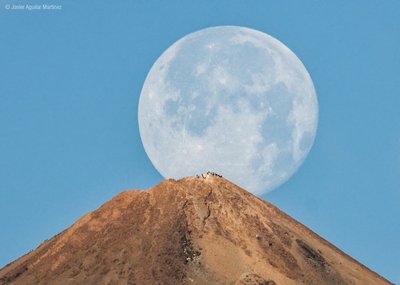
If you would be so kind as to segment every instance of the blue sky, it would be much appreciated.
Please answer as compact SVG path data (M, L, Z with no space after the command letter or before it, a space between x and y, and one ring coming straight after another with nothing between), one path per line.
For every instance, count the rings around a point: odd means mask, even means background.
M260 30L282 41L300 58L312 76L319 100L320 114L319 128L314 146L304 164L289 181L274 191L262 197L271 202L367 266L395 283L400 283L400 156L400 16L400 2L396 0L372 1L146 1L75 1L53 2L47 4L62 4L61 11L14 11L3 8L7 3L44 4L39 1L0 1L0 267L30 250L70 225L85 213L93 210L124 189L148 189L162 180L145 154L139 135L137 120L137 108L140 92L147 73L158 56L175 41L187 34L206 27L221 25L238 25Z

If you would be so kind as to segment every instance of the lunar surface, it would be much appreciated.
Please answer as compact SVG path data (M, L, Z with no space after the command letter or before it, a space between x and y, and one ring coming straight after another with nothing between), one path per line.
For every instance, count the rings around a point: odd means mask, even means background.
M146 152L156 169L166 178L179 178L209 171L218 173L256 194L262 194L272 190L287 180L300 166L311 149L316 133L318 118L318 105L315 90L310 76L302 63L290 49L274 38L264 33L243 27L231 26L220 26L206 29L187 35L168 48L153 65L145 81L140 97L138 115L140 134Z

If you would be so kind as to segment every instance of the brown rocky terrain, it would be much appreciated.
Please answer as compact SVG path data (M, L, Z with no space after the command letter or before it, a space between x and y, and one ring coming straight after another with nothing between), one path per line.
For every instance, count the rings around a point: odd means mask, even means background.
M68 229L40 245L37 249L22 257L0 270L0 284L25 284L29 285L52 284L96 285L103 284L155 285L202 284L292 285L297 284L317 285L326 284L348 284L373 285L392 284L362 265L272 205L256 197L226 180L213 174L204 177L168 180L147 191L125 191L96 210L84 216Z

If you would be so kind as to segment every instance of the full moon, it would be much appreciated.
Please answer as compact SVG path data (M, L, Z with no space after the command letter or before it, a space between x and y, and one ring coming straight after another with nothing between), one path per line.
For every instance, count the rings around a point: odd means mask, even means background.
M269 192L288 180L297 170L308 154L314 141L318 120L318 102L311 77L302 63L292 51L278 40L262 32L243 27L233 26L219 26L205 29L192 33L182 38L169 47L156 61L147 75L140 97L138 115L140 133L144 148L152 163L164 178L179 178L203 173L209 171L216 172L245 189L259 195Z

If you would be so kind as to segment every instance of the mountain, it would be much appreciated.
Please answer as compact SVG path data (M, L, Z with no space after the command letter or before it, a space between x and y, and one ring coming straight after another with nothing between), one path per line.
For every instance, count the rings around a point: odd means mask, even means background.
M0 284L25 284L29 285L54 284L95 285L106 284L153 285L202 284L292 285L296 284L319 285L323 284L336 285L352 284L369 285L392 284L353 259L272 205L260 199L219 176L210 173L196 178L187 177L177 181L169 179L146 191L127 191L120 194L96 210L84 216L69 228L42 244L36 249L0 270Z

